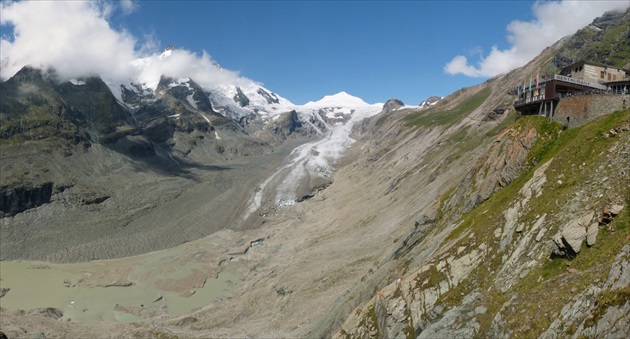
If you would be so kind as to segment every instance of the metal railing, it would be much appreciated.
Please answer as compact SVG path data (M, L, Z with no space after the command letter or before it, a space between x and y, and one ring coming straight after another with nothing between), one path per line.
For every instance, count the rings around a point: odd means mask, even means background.
M608 95L612 94L615 95L619 95L628 94L623 91L615 90L590 90L586 91L580 91L564 93L555 93L554 100L558 100L563 98L576 97L590 95ZM538 103L547 100L543 94L531 98L527 98L515 100L513 106L519 106L526 105L532 103Z

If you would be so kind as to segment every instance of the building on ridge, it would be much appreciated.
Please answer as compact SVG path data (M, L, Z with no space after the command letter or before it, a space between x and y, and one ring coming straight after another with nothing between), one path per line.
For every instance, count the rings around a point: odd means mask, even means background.
M575 96L601 94L626 95L630 87L630 70L592 62L581 61L562 68L559 73L548 77L533 79L527 84L519 85L516 91L518 97L514 104L515 109L525 115L537 114L548 117L551 121L554 115L554 111L562 99Z

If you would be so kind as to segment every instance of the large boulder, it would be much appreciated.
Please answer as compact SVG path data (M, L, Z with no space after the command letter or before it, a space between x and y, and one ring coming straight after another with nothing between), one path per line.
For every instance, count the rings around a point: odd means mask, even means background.
M595 244L597 235L599 230L599 225L597 222L592 224L588 227L586 238L587 246L592 246Z
M587 227L589 227L590 223L594 216L594 211L590 211L577 218L572 220L564 226L560 232L553 237L554 248L552 249L552 253L557 256L565 256L571 259L575 257L579 253L582 244L587 237Z

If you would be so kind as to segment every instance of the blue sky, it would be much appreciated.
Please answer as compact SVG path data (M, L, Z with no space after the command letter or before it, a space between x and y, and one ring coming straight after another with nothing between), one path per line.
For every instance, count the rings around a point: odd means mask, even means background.
M417 104L431 95L444 96L462 87L472 85L483 80L464 76L445 74L443 67L457 54L468 54L480 46L505 45L505 26L515 18L527 20L531 15L532 2L518 1L499 2L361 1L276 1L230 1L150 2L141 2L139 10L121 19L121 24L136 35L153 34L162 47L169 44L195 51L205 50L225 68L237 71L242 75L263 83L266 87L299 104L344 90L369 102L383 102L390 98L398 98L409 104Z
M445 96L460 88L479 83L494 75L506 72L525 63L559 38L572 33L609 9L628 7L627 1L333 1L100 1L80 4L76 1L14 3L2 2L2 38L0 52L3 68L1 76L5 80L24 64L48 64L71 73L91 71L106 78L119 79L128 69L119 66L135 58L160 51L169 44L187 51L201 61L207 61L204 51L225 68L255 81L297 104L302 104L343 90L370 103L383 102L390 98L399 98L409 105L416 105L431 95Z

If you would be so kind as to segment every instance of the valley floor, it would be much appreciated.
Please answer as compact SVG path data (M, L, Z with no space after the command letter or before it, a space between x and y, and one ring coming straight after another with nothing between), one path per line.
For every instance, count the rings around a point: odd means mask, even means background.
M213 166L191 166L184 172L160 173L145 163L132 168L129 162L120 159L120 155L96 144L90 153L100 153L99 157L105 165L91 165L93 154L75 154L66 166L78 171L93 171L93 187L105 187L96 193L108 197L104 202L88 205L75 203L86 193L79 191L78 185L53 195L51 202L11 217L3 218L0 227L2 234L0 260L36 260L59 263L80 262L90 260L120 258L169 248L207 236L223 229L242 229L258 226L252 223L240 221L241 214L257 183L268 177L298 143L294 142L280 147L272 153L219 162Z
M370 186L355 187L356 181L351 171L335 179L336 185L299 204L277 205L278 194L286 194L286 176L298 187L310 186L307 168L309 158L317 159L331 137L340 140L344 149L350 141L333 133L323 139L299 146L297 141L271 153L224 165L222 170L190 169L193 179L173 176L156 181L116 183L131 186L126 192L128 201L139 199L148 206L118 217L130 219L114 232L95 229L85 244L69 252L58 249L76 246L72 226L99 222L89 219L90 211L71 209L61 199L6 219L2 223L3 238L0 287L7 290L2 299L1 329L13 338L43 332L46 336L96 336L102 328L118 333L146 333L152 331L188 336L253 335L263 333L274 335L302 335L319 327L312 325L338 303L337 299L352 289L360 277L378 265L383 248L379 235L362 235L366 215L345 203L357 192ZM59 225L81 216L82 223L70 223L61 226L63 231L29 230L27 225L51 215L57 216ZM119 207L113 197L104 202L93 219ZM259 193L261 200L257 210L240 219L255 193ZM225 229L216 228L220 223L210 218L235 221ZM348 222L356 225L338 235L338 225ZM216 211L221 209L240 215L238 219ZM25 232L43 232L36 237L25 236ZM66 220L56 209L69 213ZM49 236L57 236L59 241L51 243ZM379 249L368 253L363 250L368 247ZM351 267L352 272L344 272L341 267ZM155 194L164 194L165 198L155 199ZM297 171L307 175L291 177ZM268 177L267 186L261 184Z

